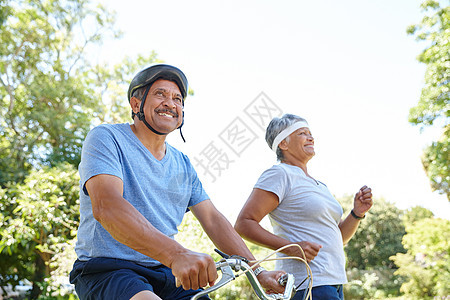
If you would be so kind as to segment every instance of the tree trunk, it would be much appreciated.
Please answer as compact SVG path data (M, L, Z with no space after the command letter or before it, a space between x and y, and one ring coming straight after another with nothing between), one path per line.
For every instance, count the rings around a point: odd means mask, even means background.
M32 279L33 285L30 296L30 299L38 299L39 296L42 292L40 285L43 283L47 273L48 273L48 269L46 264L44 260L42 259L41 255L37 254L36 256L35 263L35 271Z

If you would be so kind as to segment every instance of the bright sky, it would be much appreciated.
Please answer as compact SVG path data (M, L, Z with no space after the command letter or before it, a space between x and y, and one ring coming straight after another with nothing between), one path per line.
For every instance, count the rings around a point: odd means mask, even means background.
M277 162L274 154L265 143L264 132L253 120L258 118L257 109L265 124L278 113L294 113L308 120L315 139L316 156L309 162L308 171L315 178L325 183L336 197L355 193L363 185L371 186L376 199L382 197L402 208L420 205L433 211L436 216L450 219L450 206L445 196L432 193L420 160L422 149L440 134L433 130L426 130L421 135L418 127L411 126L407 120L409 109L417 103L423 83L425 67L415 59L424 46L406 34L406 26L421 21L420 0L391 0L257 1L193 1L177 0L171 1L103 0L106 5L117 12L117 25L125 34L121 40L105 43L100 58L112 63L118 62L126 55L130 56L155 50L161 59L182 69L196 94L187 98L183 133L187 141L183 143L178 133L171 134L167 141L189 156L214 204L233 222L261 173Z

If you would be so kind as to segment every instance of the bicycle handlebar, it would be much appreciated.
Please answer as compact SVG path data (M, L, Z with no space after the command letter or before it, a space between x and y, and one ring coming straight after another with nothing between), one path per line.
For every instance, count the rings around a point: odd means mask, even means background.
M267 294L262 287L252 269L246 262L239 258L225 258L216 263L216 269L222 271L222 276L219 282L212 286L198 293L191 298L191 300L196 300L205 295L220 288L236 278L240 275L234 273L242 270L246 275L253 289L259 298L263 300L287 300L291 298L295 289L294 284L295 280L293 274L285 274L287 277L284 294Z

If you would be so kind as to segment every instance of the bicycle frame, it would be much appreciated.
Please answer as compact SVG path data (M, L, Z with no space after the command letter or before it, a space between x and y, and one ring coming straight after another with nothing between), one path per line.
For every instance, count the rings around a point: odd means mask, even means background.
M264 300L286 300L291 299L295 291L294 283L295 281L293 274L286 274L287 277L284 294L266 294L250 266L240 258L225 258L216 263L216 269L221 271L222 276L219 282L212 286L198 293L191 298L191 300L196 300L205 295L222 287L238 277L244 272L258 298Z

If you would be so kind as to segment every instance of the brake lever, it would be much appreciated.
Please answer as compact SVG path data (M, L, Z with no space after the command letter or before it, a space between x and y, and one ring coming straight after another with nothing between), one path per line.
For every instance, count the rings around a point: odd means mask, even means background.
M285 286L285 290L284 294L275 294L267 295L272 299L284 299L282 300L290 299L294 296L296 291L294 286L295 282L295 277L291 274L286 273L279 278L278 283L283 286Z
M212 286L207 288L193 296L190 300L196 300L205 295L209 294L209 293L218 289L225 285L236 278L231 267L229 265L225 260L223 260L217 263L217 269L221 268L220 269L222 273L222 275L221 279L217 283Z
M215 247L214 251L224 258L227 259L238 259L242 261L243 261L248 264L249 262L250 261L246 258L242 256L238 255L231 255L231 256L223 252L216 248Z
M285 286L288 280L288 274L286 274L282 275L278 280L278 282L281 286Z

